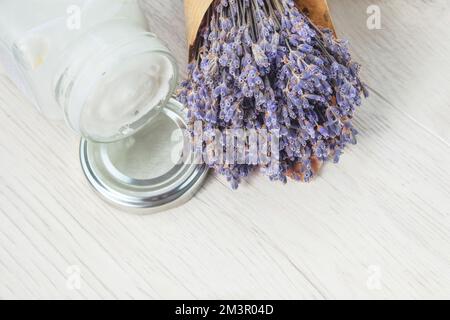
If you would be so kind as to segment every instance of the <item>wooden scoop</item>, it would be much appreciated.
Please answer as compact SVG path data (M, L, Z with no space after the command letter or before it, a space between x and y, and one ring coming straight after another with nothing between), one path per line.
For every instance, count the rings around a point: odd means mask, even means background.
M206 12L212 4L214 0L184 0L189 47L191 47L190 52L195 43L200 27L204 21ZM322 28L327 28L335 31L335 29L331 17L329 8L326 0L295 0L297 6L301 10L318 26Z

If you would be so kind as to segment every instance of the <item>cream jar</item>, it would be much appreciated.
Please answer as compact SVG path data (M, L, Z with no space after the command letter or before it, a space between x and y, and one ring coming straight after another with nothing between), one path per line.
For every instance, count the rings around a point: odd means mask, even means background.
M116 141L133 134L153 119L172 94L177 80L177 67L174 59L168 50L155 35L148 32L145 19L136 0L1 0L0 5L0 56L13 80L39 109L49 118L64 118L73 130L90 140L102 142Z
M157 37L148 31L145 18L136 0L0 0L0 61L13 81L46 117L53 119L65 119L68 125L82 137L80 152L82 167L91 185L110 202L126 207L158 209L167 207L184 199L196 189L206 175L207 169L203 166L194 165L186 148L180 147L180 141L173 138L181 133L186 126L183 106L171 98L178 80L177 64L171 53Z

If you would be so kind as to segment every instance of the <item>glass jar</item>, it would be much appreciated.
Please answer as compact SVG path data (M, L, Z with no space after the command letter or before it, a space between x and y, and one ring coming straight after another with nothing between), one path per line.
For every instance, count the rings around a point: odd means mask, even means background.
M4 64L10 77L28 98L48 117L54 119L65 119L69 126L82 136L80 147L81 167L91 185L110 203L123 207L158 211L178 205L189 199L201 185L208 171L205 165L197 165L183 131L187 128L185 109L178 101L171 98L178 80L177 66L172 55L156 36L147 30L145 18L136 0L0 0L0 63Z
M53 119L64 118L73 130L92 141L105 142L117 141L133 134L155 118L172 94L177 81L177 68L175 60L169 51L154 34L148 32L144 15L140 9L137 0L26 0L1 0L0 5L0 58L14 82L41 111L46 116Z

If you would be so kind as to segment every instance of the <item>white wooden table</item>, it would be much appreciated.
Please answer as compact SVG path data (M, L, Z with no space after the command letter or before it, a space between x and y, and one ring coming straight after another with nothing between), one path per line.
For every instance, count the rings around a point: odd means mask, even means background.
M356 125L360 132L359 144L348 149L339 165L328 165L312 184L274 184L259 176L252 177L237 191L232 191L221 177L212 176L193 200L181 208L150 216L131 215L109 207L91 191L82 173L78 160L78 140L63 123L51 123L40 116L4 76L0 76L0 298L152 298L318 298L450 298L450 2L446 0L329 0L339 33L351 41L355 58L364 64L364 78L373 90L372 95L358 114ZM147 0L152 28L176 54L182 67L186 65L186 47L182 0ZM368 30L366 8L372 4L380 5L382 15L382 30Z

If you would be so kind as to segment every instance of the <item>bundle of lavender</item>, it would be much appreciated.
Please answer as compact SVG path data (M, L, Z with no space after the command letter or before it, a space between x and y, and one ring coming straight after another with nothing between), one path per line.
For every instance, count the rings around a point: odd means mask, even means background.
M193 59L188 68L188 79L182 83L179 93L180 100L188 106L188 115L192 125L200 121L209 139L204 140L203 149L208 150L208 144L217 131L223 132L230 129L264 129L279 132L278 150L269 151L279 153L276 158L279 165L246 163L229 163L216 159L207 164L228 178L233 188L237 188L241 179L258 166L270 179L286 182L288 177L301 181L309 182L317 173L323 162L331 160L337 163L346 145L356 143L356 133L352 121L356 108L361 105L363 95L367 96L367 92L359 77L360 65L352 61L347 42L336 40L332 30L317 28L305 14L301 13L292 0L215 0L206 15L206 22L200 31L193 53Z

